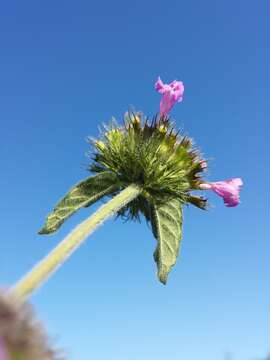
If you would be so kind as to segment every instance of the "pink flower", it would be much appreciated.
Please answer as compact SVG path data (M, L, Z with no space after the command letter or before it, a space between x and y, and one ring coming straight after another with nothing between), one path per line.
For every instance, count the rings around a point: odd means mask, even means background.
M156 83L155 84L155 88L158 92L162 94L162 96L160 104L160 114L161 116L165 116L169 113L173 106L176 102L180 102L183 100L184 86L182 82L180 81L175 80L173 81L169 84L164 84L162 81L160 77L158 77L158 79Z
M205 183L200 185L200 189L205 190L212 190L217 194L223 198L224 202L227 207L233 207L238 205L240 201L240 188L243 184L243 182L241 178L232 178L234 179L230 179L223 181L209 183Z

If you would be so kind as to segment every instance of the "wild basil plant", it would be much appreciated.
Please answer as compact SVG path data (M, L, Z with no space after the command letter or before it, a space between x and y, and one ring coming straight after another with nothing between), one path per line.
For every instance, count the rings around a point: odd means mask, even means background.
M204 178L208 166L206 161L192 143L191 139L176 130L169 114L174 104L183 100L184 86L182 82L175 80L169 84L164 84L159 77L154 87L161 95L160 110L158 114L152 118L145 117L141 112L129 112L125 114L123 124L119 125L112 121L110 125L105 127L99 140L90 140L92 148L92 161L89 167L91 175L74 186L58 203L47 217L44 227L40 230L39 234L50 234L54 232L72 215L81 208L86 208L105 197L110 197L109 201L103 205L89 218L76 227L58 246L13 288L13 293L19 297L25 298L34 290L57 268L62 264L83 241L100 225L108 218L114 215L130 220L136 220L143 216L150 223L153 235L157 241L154 257L157 267L159 280L165 285L170 270L176 262L182 237L183 209L185 205L190 204L204 210L207 206L207 200L202 196L194 195L193 191L206 191L211 190L222 197L226 206L231 207L238 205L240 188L242 184L242 179L238 178L215 182L208 182Z

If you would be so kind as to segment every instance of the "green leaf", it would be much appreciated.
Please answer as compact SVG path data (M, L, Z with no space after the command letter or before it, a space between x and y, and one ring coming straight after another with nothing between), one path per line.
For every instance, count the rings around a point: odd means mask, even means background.
M44 226L39 232L39 234L49 234L54 232L62 225L64 221L72 215L78 210L83 207L87 207L100 199L104 196L115 192L118 188L116 175L110 172L104 172L88 178L82 181L73 187L56 206L51 213L47 216L46 222Z
M157 240L157 247L154 253L154 258L157 264L159 280L164 284L166 284L168 275L171 269L176 262L179 250L180 243L182 235L182 207L181 202L177 199L173 199L164 204L153 206L151 213L151 221L153 234Z

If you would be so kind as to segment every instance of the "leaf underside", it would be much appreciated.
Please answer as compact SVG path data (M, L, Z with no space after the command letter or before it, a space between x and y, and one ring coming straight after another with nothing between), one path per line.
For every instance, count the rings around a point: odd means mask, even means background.
M182 235L182 203L177 199L171 199L167 203L157 206L153 206L151 213L151 222L153 234L157 240L157 247L154 253L154 258L157 264L158 270L158 279L164 284L166 284L168 275L171 269L176 262L179 250L180 243Z
M45 223L44 227L39 231L39 234L49 234L55 232L64 222L67 219L72 215L78 210L83 207L87 207L102 198L103 196L108 195L114 192L118 189L116 175L110 172L105 172L89 177L76 185L63 197L48 216Z

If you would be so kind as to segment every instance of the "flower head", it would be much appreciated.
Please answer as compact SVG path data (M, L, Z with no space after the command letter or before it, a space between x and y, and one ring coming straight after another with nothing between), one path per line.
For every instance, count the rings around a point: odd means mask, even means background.
M205 190L212 190L217 194L223 198L224 202L227 207L233 207L238 205L240 201L240 188L243 184L243 182L241 178L232 178L234 179L230 179L223 181L208 183L204 183L200 185L200 189Z
M164 84L159 76L158 79L156 83L155 84L155 88L162 96L160 104L160 114L162 117L166 117L176 102L181 102L183 98L184 88L184 84L180 81L175 80L168 84Z
M139 213L144 215L147 211L144 198L150 204L161 201L161 199L176 196L184 203L191 203L204 209L206 205L203 201L195 202L190 193L193 189L198 189L199 185L202 181L201 176L204 170L201 164L202 160L199 153L187 136L182 136L173 127L167 119L155 118L151 120L143 118L142 114L133 112L125 114L125 126L121 128L117 127L116 124L112 124L109 131L105 132L100 140L92 142L96 151L93 158L94 162L89 169L94 173L109 172L117 176L119 190L130 184L135 183L144 188L143 197L133 201L127 206L118 212L128 218L139 218ZM135 121L139 115L140 114L140 122ZM114 179L113 183L117 185ZM99 143L103 144L102 148Z

